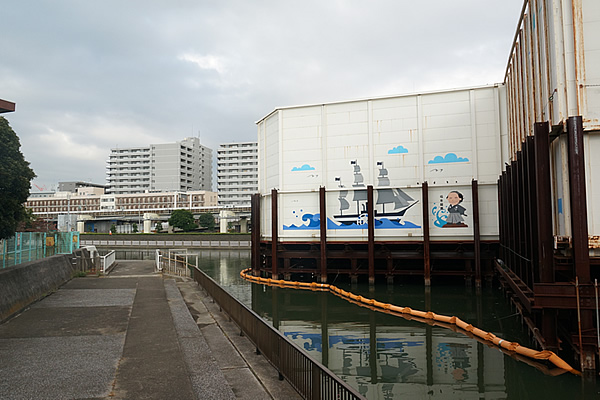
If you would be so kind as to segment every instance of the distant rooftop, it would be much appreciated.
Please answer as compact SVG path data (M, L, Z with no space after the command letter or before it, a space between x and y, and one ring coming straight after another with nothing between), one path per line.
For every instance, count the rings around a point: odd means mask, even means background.
M15 103L8 101L0 99L0 113L14 112L15 110Z

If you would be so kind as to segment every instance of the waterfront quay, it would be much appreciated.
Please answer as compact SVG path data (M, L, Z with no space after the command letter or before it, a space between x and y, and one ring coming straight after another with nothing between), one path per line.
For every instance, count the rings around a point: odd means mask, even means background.
M300 397L285 381L280 381L277 372L262 356L256 354L253 346L202 291L190 280L170 278L154 272L154 261L117 261L117 265L108 277L87 276L72 279L58 290L0 325L0 368L3 378L0 384L0 399L228 399L292 399Z

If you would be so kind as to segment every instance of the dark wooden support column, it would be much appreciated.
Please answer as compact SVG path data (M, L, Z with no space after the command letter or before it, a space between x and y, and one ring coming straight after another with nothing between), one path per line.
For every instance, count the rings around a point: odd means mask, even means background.
M522 253L524 269L522 277L523 280L531 289L534 281L530 278L532 277L533 265L531 261L531 252L532 244L530 240L531 238L531 234L530 193L529 161L528 144L531 136L527 136L522 144L521 176L522 220L523 224L522 241Z
M551 177L550 171L549 126L548 122L536 123L534 127L535 143L536 186L537 212L537 256L539 268L539 280L543 283L553 283L555 279L553 253L552 210Z
M422 182L422 208L423 218L422 222L423 230L423 242L424 250L423 248L424 256L424 281L426 286L431 286L431 268L430 245L430 234L429 211L428 188L428 182Z
M271 267L272 279L278 279L278 257L277 253L278 231L278 216L277 193L277 189L272 189L271 196L271 204L272 210L271 214L272 222L272 230L271 253Z
M374 242L375 244L374 231L375 222L374 215L374 195L373 186L369 185L367 188L367 201L368 223L368 275L369 285L374 285L375 281L375 265Z
M508 183L509 192L508 190L509 202L508 207L509 213L509 217L507 229L508 233L509 250L509 268L516 273L518 270L516 251L516 239L515 230L517 225L516 216L516 203L514 193L516 190L516 181L514 178L516 166L514 160L507 169L509 178Z
M569 174L570 190L572 237L572 246L574 255L575 271L580 283L590 283L590 267L587 214L585 169L584 158L583 133L583 125L581 116L571 117L567 120L569 159Z
M251 201L251 227L252 231L251 236L251 263L252 271L254 276L259 276L261 267L260 244L261 231L260 222L260 193L252 194Z
M326 203L326 193L324 187L320 187L319 192L320 218L320 277L321 283L327 283L327 226Z
M537 248L538 238L538 233L536 228L538 224L537 215L536 177L535 152L535 139L533 136L529 136L526 141L527 163L527 174L528 180L527 184L528 196L528 213L529 217L528 224L528 230L529 234L528 241L528 256L531 261L531 275L529 278L532 284L536 281L539 274L539 261Z
M575 267L575 274L579 279L580 284L591 283L587 213L587 197L583 138L584 137L582 116L569 117L567 121L569 178L571 209L572 248ZM580 362L584 370L595 370L595 346L584 345L580 352ZM594 330L594 318L592 310L581 310L581 331L589 331Z
M515 179L515 216L516 214L514 232L516 239L515 251L517 252L516 263L518 271L517 273L519 277L523 278L525 274L524 271L525 266L522 258L523 252L524 221L523 216L523 202L522 165L523 165L522 158L522 152L520 149L517 153L517 159L515 165L516 167L513 171Z
M554 260L553 249L552 210L551 176L550 167L550 155L549 126L548 121L534 124L535 168L535 189L536 207L535 249L538 268L538 278L540 283L551 283L555 282ZM558 338L556 310L544 309L541 316L541 332L547 347L551 349L557 349L559 345Z
M506 240L505 228L506 226L505 221L505 217L506 213L504 208L505 206L505 192L506 172L503 172L498 181L498 210L499 232L500 247L499 251L500 257L503 261L506 261L506 253L504 248Z
M481 288L481 253L480 226L479 203L478 184L477 180L472 180L472 193L473 215L473 222L474 249L475 277L475 281L476 287Z

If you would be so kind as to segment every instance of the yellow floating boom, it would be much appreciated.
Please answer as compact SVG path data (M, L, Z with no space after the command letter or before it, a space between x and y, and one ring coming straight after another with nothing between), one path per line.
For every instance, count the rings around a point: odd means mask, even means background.
M313 282L309 283L305 282L278 280L267 278L256 277L249 274L251 267L240 272L242 278L251 282L289 288L329 291L340 297L359 304L363 304L377 311L389 312L393 312L417 317L426 321L435 321L455 326L496 346L511 352L513 352L528 358L538 360L547 360L559 368L577 375L582 374L573 368L566 362L553 352L548 350L539 351L522 346L518 343L504 340L489 332L484 331L465 322L455 316L447 316L434 313L430 311L426 312L412 309L409 307L402 307L387 303L383 303L376 300L363 297L341 289L333 285Z

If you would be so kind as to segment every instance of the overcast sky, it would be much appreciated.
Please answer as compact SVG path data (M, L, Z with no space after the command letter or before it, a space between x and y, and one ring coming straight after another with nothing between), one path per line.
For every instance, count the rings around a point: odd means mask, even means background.
M60 181L82 180L105 184L105 164L111 148L165 143L200 135L201 142L215 151L220 143L258 140L255 122L278 107L501 83L523 0L304 0L300 1L250 0L21 0L6 2L0 6L0 98L17 103L17 112L4 115L20 138L23 153L38 176L33 183L50 188Z

